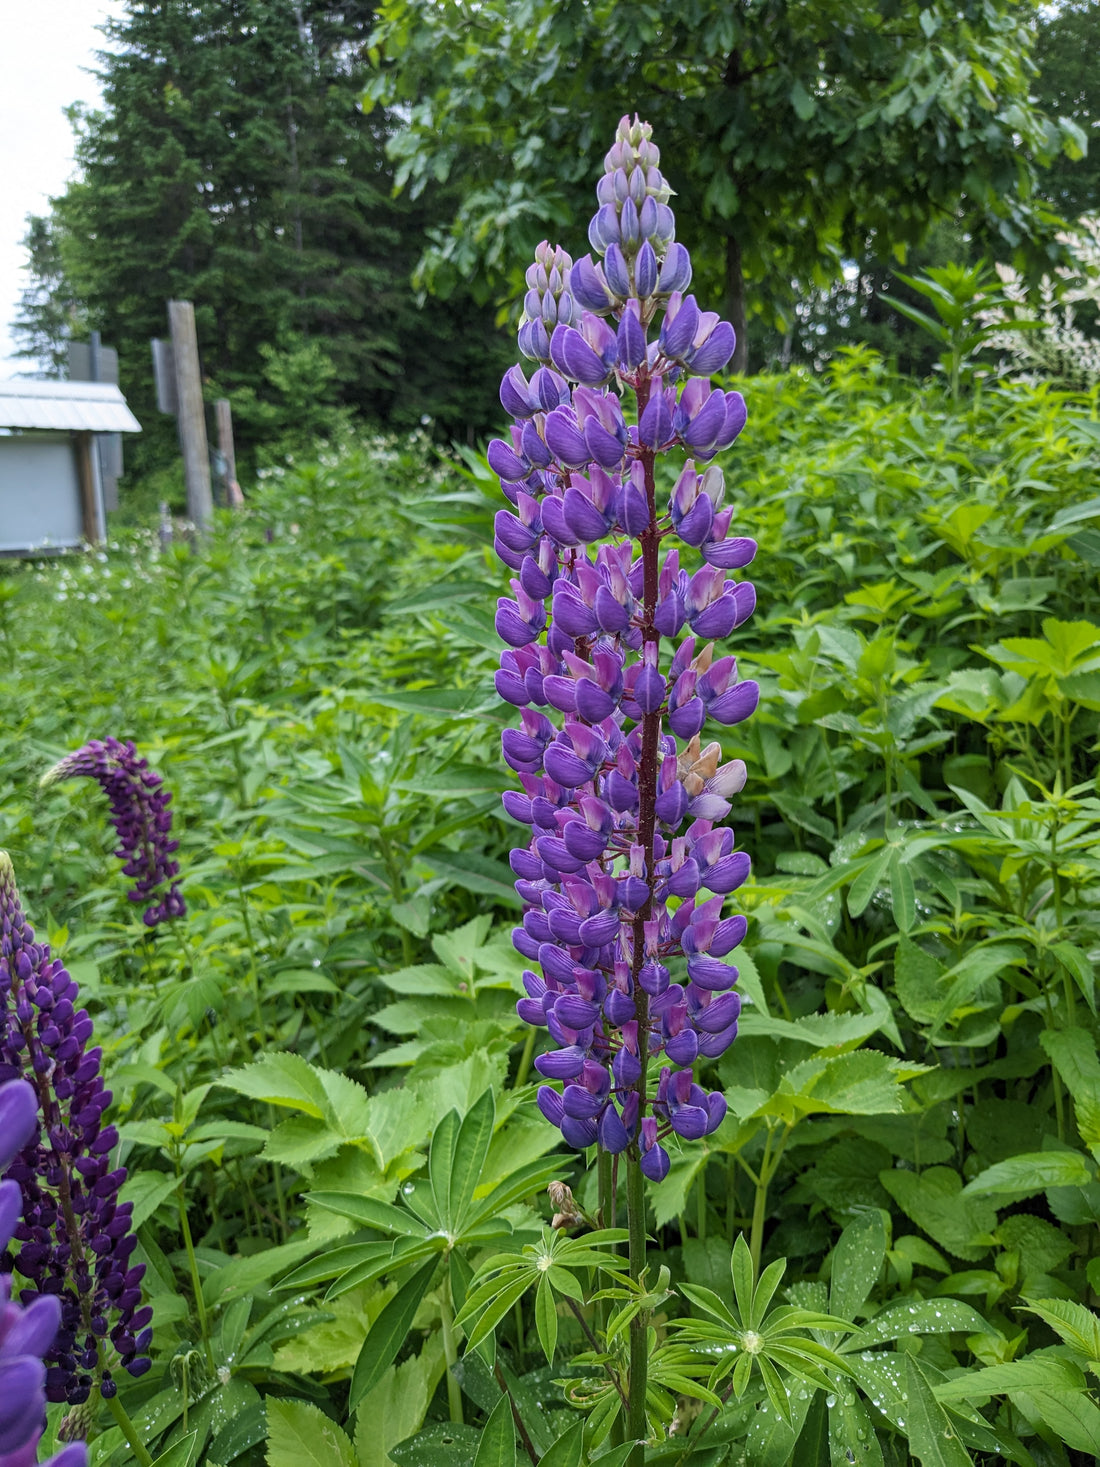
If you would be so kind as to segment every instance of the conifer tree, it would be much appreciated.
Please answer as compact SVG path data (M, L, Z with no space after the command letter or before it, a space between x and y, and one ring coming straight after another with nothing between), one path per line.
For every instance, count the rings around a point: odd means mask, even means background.
M424 412L422 361L432 362L428 410L450 427L470 413L470 353L493 330L489 320L463 331L473 307L467 298L433 325L433 339L425 339L409 277L422 243L423 207L392 203L385 113L364 117L359 101L373 7L360 0L128 0L123 16L104 25L109 47L100 55L103 109L77 116L79 177L54 204L65 267L92 323L119 349L123 385L146 429L144 458L170 450L173 424L155 414L148 341L166 333L165 302L174 297L194 300L204 372L211 392L231 397L244 456L295 424L312 378L315 400L400 426ZM492 374L479 365L483 419L493 413Z

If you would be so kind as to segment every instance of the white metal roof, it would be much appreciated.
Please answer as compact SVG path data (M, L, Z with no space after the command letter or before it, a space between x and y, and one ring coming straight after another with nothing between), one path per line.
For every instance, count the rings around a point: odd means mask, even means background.
M117 385L79 381L38 381L31 379L0 380L0 429L32 429L106 432L140 432L141 428Z

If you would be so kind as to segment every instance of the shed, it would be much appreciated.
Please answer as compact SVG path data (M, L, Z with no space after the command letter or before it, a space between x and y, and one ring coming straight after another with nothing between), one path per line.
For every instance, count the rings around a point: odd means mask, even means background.
M93 450L95 434L142 431L117 385L82 381L62 382L19 379L0 382L0 556L48 553L105 539L106 521L98 456Z

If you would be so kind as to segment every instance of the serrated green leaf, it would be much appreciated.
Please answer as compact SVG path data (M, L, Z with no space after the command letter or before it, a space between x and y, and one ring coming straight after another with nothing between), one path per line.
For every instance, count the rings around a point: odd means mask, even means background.
M317 1406L301 1400L268 1396L266 1405L268 1425L267 1451L266 1456L268 1467L358 1467L357 1459L351 1442L341 1428Z
M974 1260L984 1256L992 1243L992 1232L996 1224L996 1211L993 1205L964 1192L961 1179L955 1171L945 1167L928 1167L919 1174L895 1168L880 1172L878 1179L904 1212L939 1245L960 1258Z
M1080 1153L1069 1151L1047 1151L1012 1157L985 1169L963 1189L965 1196L977 1198L983 1195L1007 1194L1030 1196L1049 1187L1082 1187L1095 1179L1095 1168Z
M438 1333L430 1337L420 1355L414 1356L388 1371L381 1381L362 1401L357 1411L355 1444L360 1467L391 1467L390 1449L408 1438L419 1429L444 1370L443 1343Z
M273 1105L300 1110L317 1119L323 1118L330 1104L319 1072L300 1056L288 1053L266 1054L257 1062L223 1076L218 1082L222 1086Z
M1028 1310L1038 1315L1074 1350L1084 1357L1085 1362L1100 1362L1100 1318L1082 1304L1074 1300L1054 1299L1029 1299L1026 1306Z
M1011 1395L1017 1391L1047 1390L1060 1392L1084 1390L1088 1384L1082 1371L1071 1362L1060 1357L1050 1354L1029 1356L1024 1359L967 1372L955 1378L935 1385L932 1390L937 1399L944 1402L966 1401L980 1405L995 1395Z

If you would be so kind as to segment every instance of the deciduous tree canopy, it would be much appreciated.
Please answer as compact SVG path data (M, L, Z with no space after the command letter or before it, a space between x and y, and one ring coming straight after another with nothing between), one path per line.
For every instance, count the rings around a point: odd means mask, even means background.
M997 236L1002 256L1041 248L1050 231L1048 210L1033 197L1034 166L1063 150L1079 155L1083 136L1072 122L1050 121L1029 99L1035 6L1028 0L973 0L953 6L906 0L656 0L492 0L424 5L415 0L383 0L375 39L379 69L368 96L399 108L403 124L391 143L400 182L416 191L441 180L462 184L450 229L432 241L421 260L421 279L445 293L456 279L488 271L497 278L544 233L583 218L592 168L620 112L636 109L656 125L687 242L698 252L703 230L723 248L711 254L711 270L725 275L727 310L745 338L745 281L756 309L772 314L790 305L792 280L807 285L836 278L842 258L862 255L870 236L880 257L919 241L935 221L962 212L975 233Z

